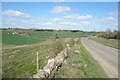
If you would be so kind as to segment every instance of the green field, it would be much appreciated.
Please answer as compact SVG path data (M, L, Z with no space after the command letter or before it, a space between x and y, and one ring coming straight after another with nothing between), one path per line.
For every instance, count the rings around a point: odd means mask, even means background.
M2 37L2 43L5 44L3 43L7 44L20 45L26 45L30 44L37 43L44 41L45 41L45 39L41 39L37 38L28 37L17 34L3 34Z
M118 40L113 39L109 40L111 39L107 39L96 37L91 37L87 39L89 39L95 41L104 45L118 49L120 49L120 45L118 44Z
M5 78L29 78L31 77L37 72L36 67L36 55L38 51L39 53L39 69L42 69L46 63L46 61L49 59L45 57L50 56L54 55L53 54L53 51L50 45L38 45L36 46L26 47L22 48L12 49L3 49L2 52L2 77ZM49 53L48 51L49 49Z
M86 33L81 33L69 32L60 32L57 34L61 37L69 37L76 36L87 35ZM92 33L88 33L88 35L92 35Z
M57 73L56 78L105 78L107 77L102 68L93 58L90 54L83 46L80 39L76 42L77 46L76 45L73 51L70 52L72 53L69 53L69 56L67 60L66 61L67 63L66 64L64 63L62 67L61 67L59 72ZM81 53L74 52L74 50L80 50L78 51ZM77 67L76 67L72 65L77 65Z
M62 41L63 43L64 41L62 40L53 40L49 42L52 42L46 45L39 45L39 44L32 46L13 49L3 49L2 52L2 77L5 78L31 78L34 74L38 73L37 72L36 68L37 70L36 64L37 62L36 59L37 61L36 56L38 51L39 53L39 69L42 69L47 63L48 59L50 59L56 56L55 52L57 53L61 51L65 46L63 48L63 45L60 44L64 44L60 42ZM70 42L72 40L68 39L68 40L66 39L68 43L68 44L72 45L72 42ZM65 42L64 46L65 44L66 44Z
M27 32L27 34L32 35L44 37L54 37L54 33L56 32L52 31L47 31L49 32L45 31L31 31ZM60 31L58 32L57 32L60 37L70 37L75 36L88 35L94 35L91 33L87 33L89 34L84 33L80 33L70 32Z
M46 31L28 31L27 34L32 35L45 37L53 37L54 36L54 32L52 31L44 32Z

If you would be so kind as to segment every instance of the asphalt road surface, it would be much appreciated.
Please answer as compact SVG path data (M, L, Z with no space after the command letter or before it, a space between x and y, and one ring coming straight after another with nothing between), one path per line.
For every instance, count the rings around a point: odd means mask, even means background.
M88 40L88 38L82 38L82 42L84 47L88 50L93 57L101 66L106 73L109 78L118 78L118 49L112 48L101 44L94 42L96 41Z

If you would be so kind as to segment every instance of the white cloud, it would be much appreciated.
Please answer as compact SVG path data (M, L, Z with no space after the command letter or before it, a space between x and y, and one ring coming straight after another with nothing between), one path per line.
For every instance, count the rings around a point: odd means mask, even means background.
M55 24L51 22L46 22L48 23L43 23L48 26L55 25Z
M47 22L45 23L44 21L44 23L33 20L28 20L30 21L19 21L19 24L17 24L21 27L28 28L38 28L51 29L72 29L70 28L75 29L79 27L89 27L93 26L91 23L87 22L82 22L78 23L72 22L61 22L63 21L59 22L59 20L56 24L56 22ZM12 24L10 25L7 24L7 25L4 26L15 26Z
M92 15L81 16L79 15L67 15L69 16L64 16L63 19L68 20L85 20L93 18L92 17Z
M33 20L27 21L22 20L21 23L24 24L37 24L37 22Z
M87 20L92 18L92 15L81 16L77 14L78 15L69 15L58 18L51 19L45 18L38 18L35 20L42 21L49 21L52 22L50 21L55 22L61 22L65 21L78 20Z
M16 26L16 23L6 23L4 24L3 22L2 27L3 28L7 28L12 27L12 28Z
M117 20L112 17L107 17L109 18L105 18L102 20L107 21L115 21Z
M51 19L45 18L38 18L35 20L42 21L51 21Z
M113 26L117 25L116 22L117 20L116 19L112 17L108 17L108 18L99 19L95 20L95 22L101 24L111 26Z
M88 22L80 22L80 25L86 27L93 27L94 25Z
M3 15L5 15L11 17L22 18L27 19L31 18L29 15L18 11L9 10L5 10L4 12L3 10Z
M64 21L60 18L56 18L52 20L55 22L59 22Z
M77 26L77 24L76 23L64 22L59 22L61 23L57 23L63 26Z
M58 25L64 26L67 27L65 26L71 27L75 27L73 28L80 27L93 27L94 25L88 22L80 22L79 24L72 22L62 22L55 24Z
M7 22L16 22L16 19L13 19L9 18L4 20Z
M112 16L118 16L118 12L110 12L109 15Z
M62 13L69 11L71 11L71 8L69 7L61 6L58 6L54 7L51 11L51 13L55 14Z

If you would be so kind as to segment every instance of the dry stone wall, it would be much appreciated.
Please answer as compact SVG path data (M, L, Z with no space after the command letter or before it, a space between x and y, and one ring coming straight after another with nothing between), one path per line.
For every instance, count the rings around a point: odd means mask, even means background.
M56 71L59 67L60 66L61 66L64 61L68 56L68 54L67 54L69 49L70 49L69 43L68 45L67 43L67 48L61 51L55 58L49 59L46 66L44 66L44 67L41 71L41 68L34 76L33 74L33 78L44 78L53 77L54 73L54 71Z

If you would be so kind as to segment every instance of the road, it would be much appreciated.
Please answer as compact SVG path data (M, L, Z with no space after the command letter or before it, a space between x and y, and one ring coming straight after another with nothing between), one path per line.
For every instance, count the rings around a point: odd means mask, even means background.
M96 41L88 40L88 38L82 38L82 43L84 47L88 50L93 57L101 66L106 73L109 78L118 78L118 49L112 48L101 44L94 42Z

